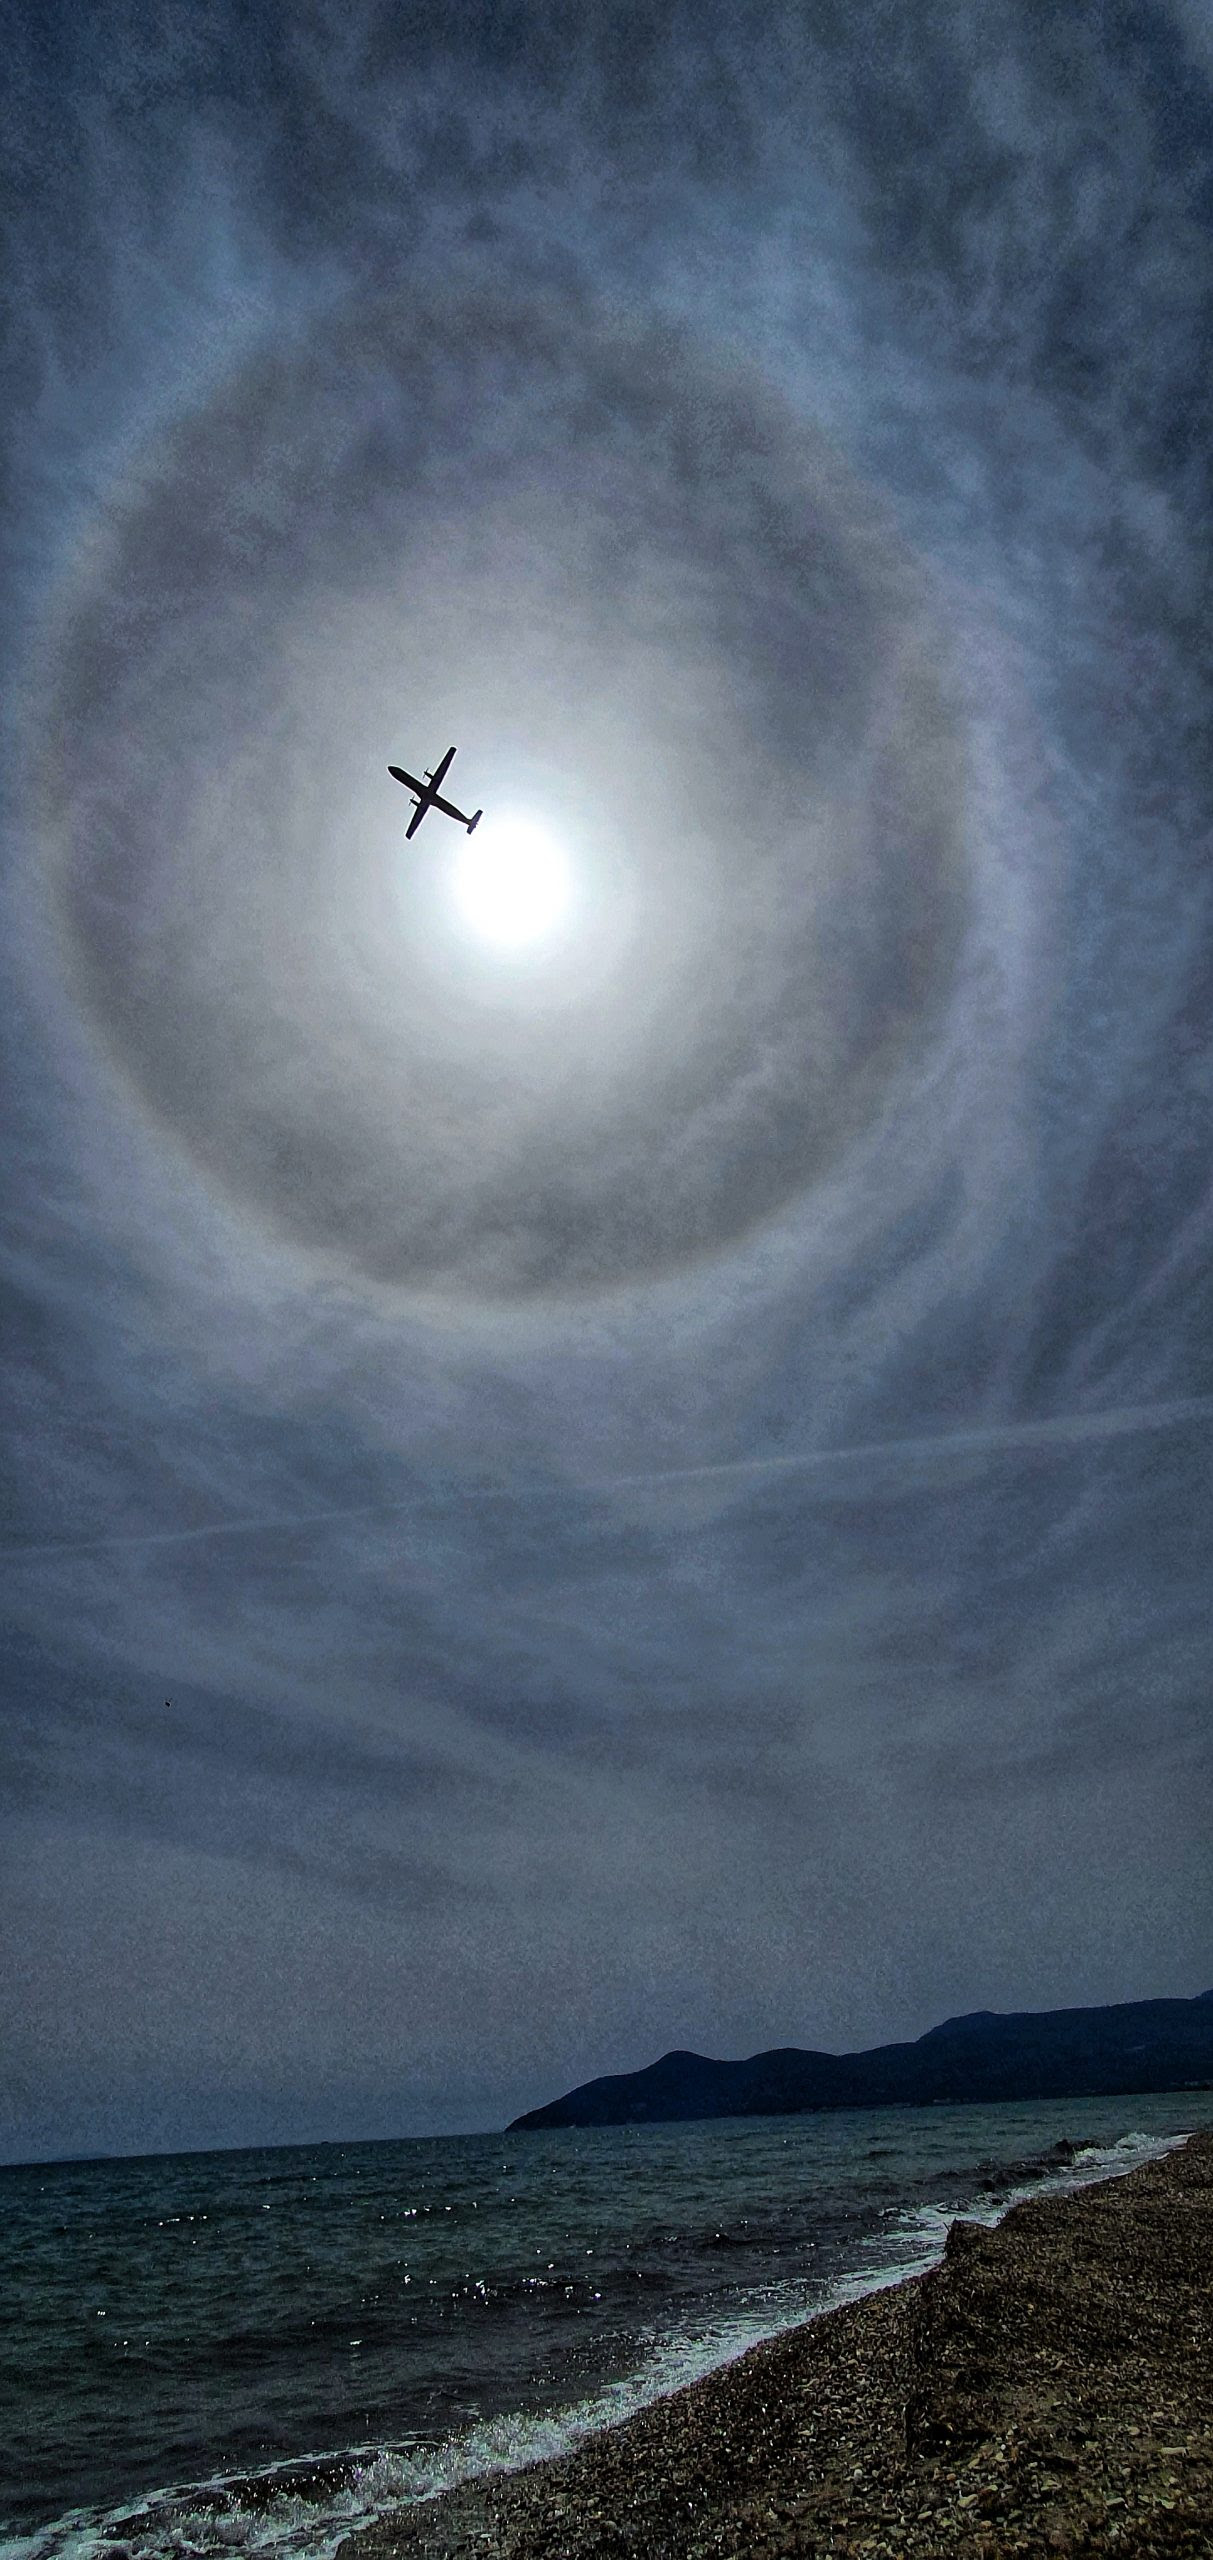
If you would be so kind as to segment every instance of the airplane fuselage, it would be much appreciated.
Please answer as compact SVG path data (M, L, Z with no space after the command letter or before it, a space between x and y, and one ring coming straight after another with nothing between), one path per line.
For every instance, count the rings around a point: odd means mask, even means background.
M434 771L419 779L401 768L389 765L388 774L414 795L416 806L405 835L410 839L432 807L464 826L469 834L474 831L483 813L480 808L470 817L440 794L438 786L444 778L456 751L452 746Z

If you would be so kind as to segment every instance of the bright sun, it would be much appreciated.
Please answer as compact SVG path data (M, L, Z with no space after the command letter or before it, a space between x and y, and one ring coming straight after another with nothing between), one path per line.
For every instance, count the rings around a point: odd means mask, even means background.
M559 923L571 893L568 865L561 848L535 820L507 815L494 821L486 817L456 853L455 890L462 914L482 938L502 947L518 947L541 940Z

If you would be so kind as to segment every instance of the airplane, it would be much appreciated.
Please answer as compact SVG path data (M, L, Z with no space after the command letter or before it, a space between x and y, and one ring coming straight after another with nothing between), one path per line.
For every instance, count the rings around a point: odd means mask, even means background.
M435 808L463 825L471 835L484 812L479 809L469 818L452 803L440 796L440 787L457 749L450 747L433 773L427 771L422 781L392 764L388 768L389 775L415 795L417 805L406 831L406 840L411 839L430 809Z

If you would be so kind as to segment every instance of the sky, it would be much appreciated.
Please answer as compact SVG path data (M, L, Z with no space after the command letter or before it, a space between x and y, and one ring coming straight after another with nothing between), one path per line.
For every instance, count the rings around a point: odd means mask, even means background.
M1213 31L1202 1L1057 11L1050 0L708 0L426 9L362 0L78 7L24 0L4 47L11 324L3 350L2 917L4 1530L0 1533L0 2158L472 2131L675 2046L734 2056L781 2043L844 2050L919 2034L949 2013L1195 1995L1210 1983L1211 1218ZM539 843L565 893L530 936L486 929L462 831L433 813L410 845L389 760L420 773L448 747L490 880Z

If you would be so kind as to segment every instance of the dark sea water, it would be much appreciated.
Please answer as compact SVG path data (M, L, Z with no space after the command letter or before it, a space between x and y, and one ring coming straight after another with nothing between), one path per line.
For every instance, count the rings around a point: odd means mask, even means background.
M789 2324L932 2263L957 2212L996 2220L1013 2200L1126 2170L1213 2117L1213 2092L995 2107L906 2109L676 2126L280 2149L0 2170L0 2560L275 2552L322 2560L353 2525L472 2474L553 2453Z

